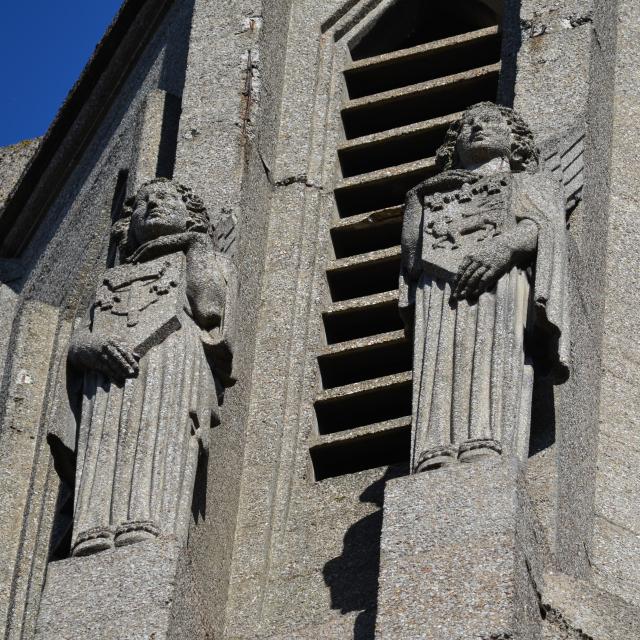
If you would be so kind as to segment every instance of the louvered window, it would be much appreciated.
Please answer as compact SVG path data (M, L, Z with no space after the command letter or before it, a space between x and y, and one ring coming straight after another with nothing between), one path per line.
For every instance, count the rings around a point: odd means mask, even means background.
M501 37L496 13L483 3L470 0L435 2L407 0L395 3L350 50L352 60L344 70L345 98L341 114L345 136L337 151L340 174L335 191L336 216L330 234L335 255L326 272L332 304L323 315L327 346L318 358L322 390L315 403L319 439L311 450L316 480L408 460L410 445L411 381L412 346L405 337L397 306L402 206L407 190L434 173L434 155L450 123L467 107L479 101L496 99L500 66Z

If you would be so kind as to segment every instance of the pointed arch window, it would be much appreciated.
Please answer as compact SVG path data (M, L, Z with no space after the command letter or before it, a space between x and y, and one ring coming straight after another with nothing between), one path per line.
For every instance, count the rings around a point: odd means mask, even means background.
M411 348L397 310L397 298L403 201L408 190L435 172L434 156L450 123L467 107L479 101L496 100L501 63L501 0L397 0L349 40L349 61L342 71L345 97L341 112L344 137L336 150L340 174L335 190L335 219L330 232L334 256L326 272L331 304L323 313L326 347L318 358L322 389L315 403L319 439L310 449L316 480L409 460L411 401Z

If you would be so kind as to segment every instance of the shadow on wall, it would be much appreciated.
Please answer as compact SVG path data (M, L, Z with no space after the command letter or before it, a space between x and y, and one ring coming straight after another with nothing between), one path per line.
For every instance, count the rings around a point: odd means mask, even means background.
M192 505L191 509L193 520L197 525L205 521L206 517L207 505L208 463L209 453L200 447L194 487L194 491Z
M556 424L555 391L553 382L549 377L535 376L532 401L531 429L529 453L529 458L553 446L556 442Z
M502 0L503 10L501 24L503 37L502 41L501 66L497 99L498 103L506 106L513 107L515 98L515 88L517 73L517 61L518 53L522 45L522 31L523 25L521 21L521 0Z
M407 465L397 465L389 468L383 477L370 485L359 497L361 502L375 504L379 509L352 525L344 535L342 555L328 561L323 567L323 576L326 584L330 589L332 609L338 609L343 614L359 612L354 625L354 640L374 640L380 558L380 541L382 528L384 488L387 481L406 474L408 469Z

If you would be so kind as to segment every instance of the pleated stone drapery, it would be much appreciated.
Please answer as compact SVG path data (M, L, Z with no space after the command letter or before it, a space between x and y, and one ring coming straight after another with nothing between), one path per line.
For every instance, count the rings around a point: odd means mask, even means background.
M199 428L209 429L211 408L217 405L215 382L203 349L200 329L185 313L181 329L150 350L141 361L139 377L127 379L125 385L116 385L100 373L86 373L78 452L76 509L74 539L75 544L102 532L115 535L142 529L154 534L172 534L183 536L187 530L199 448Z
M180 252L141 264L118 266L108 271L98 292L90 325L92 333L102 339L112 337L141 354L138 375L118 384L94 369L85 370L82 408L78 430L73 548L74 556L162 535L174 535L184 541L187 533L200 445L206 446L209 428L218 422L218 386L202 340L207 337L194 319L186 292L185 256Z
M524 337L529 309L529 285L527 274L517 268L501 278L494 290L483 294L471 304L467 300L451 301L451 284L423 273L417 287L415 303L413 429L413 468L427 457L448 451L455 456L459 444L481 441L493 441L521 453L526 452L528 445L528 422L534 372L530 363L525 361Z

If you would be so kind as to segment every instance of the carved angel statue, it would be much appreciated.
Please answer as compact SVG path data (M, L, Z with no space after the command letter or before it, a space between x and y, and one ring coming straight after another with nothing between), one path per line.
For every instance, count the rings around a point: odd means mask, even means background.
M528 452L534 362L538 372L555 376L557 383L568 377L568 333L565 201L559 180L541 164L531 130L512 109L485 102L469 108L449 130L437 156L438 174L415 187L407 194L402 235L402 268L400 282L400 309L414 338L412 444L412 471L417 472L454 462L507 453L525 459Z
M82 405L77 430L76 487L72 554L80 556L168 534L184 540L188 527L200 447L207 448L208 430L219 423L218 408L225 388L233 384L231 334L236 281L231 259L216 250L209 217L202 201L189 189L168 179L156 179L144 184L126 205L123 218L113 227L119 243L120 264L106 271L85 325L75 332L69 351L69 363L84 374Z

